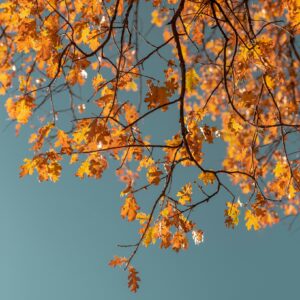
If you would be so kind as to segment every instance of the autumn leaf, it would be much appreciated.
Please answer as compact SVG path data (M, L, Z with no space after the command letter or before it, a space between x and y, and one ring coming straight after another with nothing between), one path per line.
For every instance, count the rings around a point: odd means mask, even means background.
M148 109L155 108L159 106L165 105L165 106L162 107L162 111L165 111L169 108L165 104L169 103L169 99L172 95L173 93L173 89L169 87L163 86L156 86L151 82L153 81L148 81L149 90L144 101L149 104L148 105Z
M178 202L183 205L185 205L188 201L188 203L191 202L192 188L192 187L191 183L187 183L189 184L184 185L180 191L178 192L176 196L180 198L179 199Z
M125 118L128 124L132 123L133 122L138 119L139 114L138 113L135 106L129 104L125 104L124 106L125 114Z
M151 184L158 185L160 182L160 176L163 174L162 171L159 170L158 167L154 166L150 166L147 173L147 178L149 183Z
M192 237L194 241L195 245L198 245L204 242L204 234L202 230L193 230L192 233Z
M84 84L87 77L86 73L87 72L76 67L75 68L70 70L66 78L68 82L72 85L74 85L78 83L79 85L83 85Z
M196 71L193 68L188 71L187 70L186 77L186 87L188 92L190 93L194 90L196 89L199 84L200 80L200 78Z
M150 157L144 157L140 160L138 169L139 171L143 168L149 168L149 167L154 165L155 163L155 161Z
M121 266L129 261L128 260L128 259L124 257L114 256L114 260L113 258L109 263L109 266L115 268L117 266Z
M60 164L56 161L52 161L52 162L48 164L48 168L47 170L49 178L51 181L56 182L59 180L61 173L62 168Z
M77 172L76 171L76 176L77 176L82 179L85 177L83 176L90 176L91 172L90 171L90 162L88 159L83 162L82 163L79 168Z
M98 153L90 153L86 160L82 162L75 175L81 179L82 179L86 176L87 177L93 177L97 179L101 178L103 173L106 169L108 166L107 159L100 154Z
M143 245L146 247L148 247L151 243L154 244L156 243L156 228L154 227L148 227L148 228L144 236L143 241Z
M47 124L39 129L37 134L31 135L30 140L29 138L29 143L34 143L32 147L33 151L37 151L41 150L44 144L45 140L49 135L51 131L54 127L54 125L51 121L51 123Z
M102 76L102 75L98 73L93 79L92 84L95 90L98 91L100 87L100 85L104 83L105 81L105 80Z
M66 133L62 130L58 130L57 135L57 140L54 145L56 146L54 147L60 147L61 145L61 153L65 153L69 155L72 153L71 140Z
M140 220L139 221L141 225L145 223L149 220L150 216L143 212L138 212L136 216L136 220Z
M39 181L46 181L50 180L54 182L58 181L61 175L62 166L59 162L63 158L59 154L52 150L43 154L39 154L33 157L33 159L25 159L24 164L20 168L20 177L24 177L24 176L33 174L35 169L38 174Z
M25 158L24 161L24 165L23 165L19 168L21 169L20 173L20 177L23 177L27 175L32 175L36 166L35 162L36 161L32 160Z
M257 216L253 214L251 210L247 210L245 213L245 218L247 230L249 231L253 228L256 231L260 229L261 227L259 223L259 220Z
M182 249L186 250L188 247L188 241L186 235L182 232L178 231L176 232L175 232L173 236L171 241L172 247L173 250L177 252Z
M236 119L232 116L230 119L229 123L228 124L229 129L231 129L231 130L234 134L238 134L239 132L243 130L243 128Z
M130 185L129 183L125 189L121 191L120 196L122 197L126 195L132 191L132 187L131 182Z
M163 26L164 22L168 19L168 15L167 12L169 11L162 9L158 10L154 10L152 13L152 23L159 27Z
M238 225L239 221L240 210L239 209L239 204L237 203L227 202L226 205L227 205L227 209L224 212L225 218L226 216L225 223L226 227L234 229L232 228L234 228Z
M79 158L78 159L78 154L76 153L77 154L72 154L70 160L70 162L68 163L73 164L77 162Z
M164 209L161 210L160 214L164 217L171 217L173 214L174 209L171 203L169 201L166 206L165 205Z
M128 272L128 286L130 290L131 291L135 293L139 287L139 283L140 279L137 275L138 273L134 267L130 266L129 265Z
M209 172L204 172L200 174L199 174L198 178L202 181L203 181L205 185L209 184L213 184L216 178L214 174L215 173Z
M132 194L128 196L127 197L125 200L125 202L123 205L121 209L121 214L122 218L127 218L129 222L136 220L137 212L140 208L137 204L136 200Z
M275 80L272 76L268 75L265 77L266 86L267 85L269 89L273 90L275 87Z
M278 161L273 171L275 176L276 177L278 178L282 176L286 176L288 172L288 167L287 163L280 161Z
M16 121L21 124L26 124L29 120L32 115L34 109L36 105L35 106L34 100L31 96L26 96L14 102L12 98L8 98L5 105L9 118Z

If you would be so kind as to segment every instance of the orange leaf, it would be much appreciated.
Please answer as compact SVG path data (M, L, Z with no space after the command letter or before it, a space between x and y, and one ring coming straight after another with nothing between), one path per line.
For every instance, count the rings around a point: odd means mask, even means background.
M137 212L140 208L137 204L137 203L133 195L131 193L125 200L125 202L121 209L121 214L122 218L127 218L129 222L134 221L136 218Z
M138 273L134 267L130 266L129 265L128 272L128 287L129 287L131 291L135 293L139 287L138 281L140 281L140 279L137 275Z
M127 261L127 258L124 257L114 256L114 260L113 258L109 263L109 266L115 268L116 266L120 266L126 263L127 263L128 259Z

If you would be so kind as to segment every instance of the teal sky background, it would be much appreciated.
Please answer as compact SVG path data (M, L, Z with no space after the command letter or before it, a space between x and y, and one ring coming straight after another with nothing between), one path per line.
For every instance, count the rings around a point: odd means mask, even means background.
M292 231L288 231L288 223L284 222L272 228L257 232L246 232L243 225L236 230L229 230L224 227L224 208L227 195L223 194L207 205L200 207L194 216L205 233L205 242L199 246L195 246L191 243L190 250L178 253L168 250L161 250L156 246L151 246L147 249L141 248L134 260L134 264L140 273L142 280L140 289L137 294L131 294L127 287L127 273L112 269L107 264L115 254L128 256L128 251L117 247L117 243L130 243L136 241L136 226L120 219L119 212L121 201L119 196L122 186L118 182L113 172L106 172L102 180L80 180L72 175L73 169L67 169L58 183L39 183L34 176L18 179L18 168L24 158L28 153L27 135L25 131L19 138L15 138L13 127L1 133L0 170L1 193L0 200L0 300L43 300L150 299L229 299L233 300L244 299L297 299L299 293L300 247L300 231L296 231L297 223ZM148 190L139 201L144 203L152 201L155 194ZM1 117L1 130L7 125L6 117L2 108ZM160 119L160 127L171 123Z
M9 122L2 106L0 110L0 188L0 300L66 300L165 299L243 300L266 299L278 300L299 298L300 246L300 230L296 231L300 222L296 222L292 230L287 229L290 221L284 221L270 229L254 232L247 232L242 221L236 230L225 229L224 216L225 202L229 201L228 194L222 193L208 204L199 208L194 214L194 218L205 233L205 242L199 246L195 246L191 241L189 250L178 253L168 250L160 250L157 245L140 249L133 262L142 279L138 293L133 295L127 288L127 273L119 269L111 269L107 264L114 255L127 256L131 250L118 248L117 244L129 244L137 241L137 226L121 219L119 213L122 202L119 196L123 186L115 176L113 169L106 171L101 180L86 179L80 180L74 176L75 168L70 166L64 169L61 180L56 183L39 183L36 176L19 179L19 168L24 157L29 156L28 131L22 131L20 137L15 138L13 126L3 130ZM154 132L174 134L179 126L177 120L168 115L159 113L143 126ZM140 206L150 206L158 191L149 190L138 198ZM215 164L223 149L221 144L205 158ZM178 177L182 178L187 175L179 173ZM157 66L152 65L154 74Z

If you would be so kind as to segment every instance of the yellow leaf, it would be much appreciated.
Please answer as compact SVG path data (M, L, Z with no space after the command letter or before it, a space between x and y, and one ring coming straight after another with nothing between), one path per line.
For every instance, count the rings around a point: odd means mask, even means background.
M70 160L70 162L68 163L72 164L76 163L78 160L78 154L72 154Z
M193 68L186 72L186 87L188 92L190 93L197 88L198 85L199 87L200 78L196 71Z
M150 157L143 157L141 161L140 159L138 170L139 171L143 168L147 168L153 165L154 165L155 161Z
M158 27L162 27L165 21L167 21L168 17L168 15L165 11L161 9L162 10L154 10L152 13L152 19L151 23L156 25Z
M156 243L156 239L154 235L155 229L154 227L149 227L147 230L143 239L143 245L146 247L148 247L151 243L154 244Z
M288 166L287 163L286 163L282 161L277 161L276 165L273 171L274 174L276 178L280 178L282 176L287 175L288 170Z
M251 210L247 210L245 213L245 218L247 230L249 231L253 228L255 231L259 230L261 226L260 226L258 217L257 216L253 214Z
M89 166L90 168L90 163L88 159L84 161L80 166L78 170L75 175L82 179L83 179L85 175L88 176L90 176L90 171Z
M184 205L188 202L191 202L192 188L192 187L191 183L187 183L187 184L183 186L181 190L178 192L176 196L180 198L179 199L178 202L183 205Z
M32 175L34 171L36 165L35 160L31 160L26 158L24 160L24 166L23 164L20 168L21 170L19 175L21 176L19 177L23 177L29 174L30 175Z
M227 202L226 204L228 208L224 211L225 218L226 216L225 223L226 227L231 228L233 228L232 229L238 225L239 221L240 210L239 209L239 204L237 203Z
M273 90L275 87L275 79L269 75L268 74L265 78L266 84L267 85L269 89Z
M104 81L105 83L105 81L101 74L98 73L93 79L92 84L96 92L97 91L99 90L99 88Z
M150 216L151 215L148 215L143 212L138 212L136 216L136 219L139 220L140 224L142 225L149 220Z
M158 169L159 168L155 166L151 166L148 170L147 175L148 182L151 184L158 185L160 182L160 177L163 173Z
M243 128L236 120L232 115L228 124L229 129L230 129L236 134L240 132L242 129L243 131Z
M9 118L16 121L21 124L26 124L29 120L35 107L34 99L28 96L26 96L22 98L15 102L10 98L8 99L7 100L5 105Z

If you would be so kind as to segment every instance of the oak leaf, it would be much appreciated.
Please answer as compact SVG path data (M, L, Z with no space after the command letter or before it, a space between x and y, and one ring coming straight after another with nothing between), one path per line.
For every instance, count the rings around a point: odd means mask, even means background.
M121 217L123 218L127 218L129 222L136 220L137 212L140 208L137 203L135 198L131 193L125 200L125 202L121 208Z
M128 268L128 286L131 291L135 293L139 287L139 283L140 279L137 275L138 273L134 267L130 266Z
M247 210L245 213L245 217L246 225L248 231L252 229L252 228L256 231L260 229L261 228L258 217L254 214L253 213L251 210Z
M183 186L181 190L178 192L176 196L180 198L179 199L178 202L183 205L185 205L188 201L188 203L191 202L192 188L192 187L191 183L187 183L187 184Z
M226 205L227 205L227 209L224 212L225 218L226 216L225 223L226 227L234 229L232 228L234 228L238 225L239 221L240 210L239 209L239 204L237 203L227 202Z

